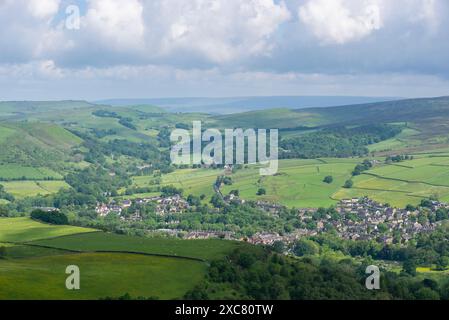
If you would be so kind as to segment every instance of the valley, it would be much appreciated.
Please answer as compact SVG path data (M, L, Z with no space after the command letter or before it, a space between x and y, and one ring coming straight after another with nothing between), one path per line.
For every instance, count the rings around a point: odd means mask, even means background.
M347 283L358 282L357 269L364 265L368 257L383 266L393 281L405 286L406 273L416 282L428 277L445 286L444 276L449 266L447 247L437 245L446 242L449 195L449 97L423 99L400 100L327 108L269 109L217 115L203 112L180 113L145 104L111 106L80 101L40 102L0 102L0 299L124 299L231 298L304 298L291 281L300 279L298 268L311 269L310 275L319 274L322 261L330 261L332 270L339 270L341 261L350 260ZM260 166L250 164L225 166L217 164L172 165L170 158L170 133L175 129L191 130L192 121L201 121L205 129L248 128L280 129L280 149L279 170L274 176L260 176ZM65 265L80 265L86 285L79 293L65 290ZM262 273L268 270L278 275L283 287L277 292L252 288L251 276L261 273L256 284L263 288ZM326 286L338 285L322 281L322 291L307 291L323 297ZM54 225L54 216L63 216L68 222L63 225ZM389 288L378 295L393 298L396 293ZM29 217L36 212L51 222L34 220ZM354 205L346 211L340 208L349 201ZM237 279L244 274L246 280L239 286ZM361 290L358 297L370 298ZM37 279L30 288L29 279Z

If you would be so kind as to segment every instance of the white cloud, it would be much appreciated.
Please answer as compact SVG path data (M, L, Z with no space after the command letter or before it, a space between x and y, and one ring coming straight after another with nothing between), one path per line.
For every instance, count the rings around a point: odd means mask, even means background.
M179 50L194 53L216 63L225 63L239 58L262 54L269 54L272 47L271 37L282 23L290 19L290 13L283 2L277 4L272 0L193 0L189 1L181 0L153 1L147 0L146 5L146 20L148 28L147 38L150 44L155 45L155 51L160 44L160 54L170 54Z
M394 26L400 26L400 31L405 34L412 31L416 32L415 25L422 25L432 34L436 34L441 28L442 13L446 10L444 0L330 0L306 0L299 8L298 14L300 20L314 35L322 44L344 44L361 40L368 37L377 31L384 30L393 30ZM400 36L400 33L392 36Z
M380 1L376 0L367 0L363 1L357 0L310 0L299 8L299 16L301 20L314 34L323 44L344 44L348 42L359 40L369 35L373 32L380 29L383 23L382 21Z
M0 63L5 62L30 61L38 57L44 44L50 45L50 39L54 37L55 32L50 23L59 10L60 0L4 0L0 2L0 49Z
M395 73L401 74L434 75L438 81L433 82L423 77L412 78L404 76L398 78L430 92L434 92L426 83L437 83L438 88L447 88L446 82L441 85L438 77L449 78L448 58L449 44L447 33L448 23L445 19L449 12L449 3L445 0L150 0L83 0L81 30L68 30L64 28L62 4L76 4L78 0L0 0L0 73L6 86L0 86L0 95L20 86L27 79L48 84L48 91L53 92L52 85L66 86L67 92L72 93L69 83L80 92L82 88L96 95L95 88L104 86L104 97L108 86L101 82L114 83L117 94L129 91L143 97L152 87L166 90L152 95L161 95L176 91L175 95L198 94L213 92L224 95L260 93L267 94L335 93L346 94L370 94L385 84L382 90L390 95L404 95L388 93L388 77ZM357 85L370 73L389 76L373 78L372 84ZM228 91L220 91L220 83L226 83ZM319 89L305 92L301 89L312 86ZM394 83L391 92L401 87ZM322 44L334 45L331 50ZM351 73L355 78L341 75ZM349 88L361 88L357 92Z
M28 9L33 16L40 19L47 19L53 17L58 11L59 10L60 0L29 0L27 1Z
M145 28L142 14L143 12L143 4L138 0L88 0L88 9L86 14L82 21L82 32L89 37L93 37L108 43L117 49L124 50L134 49L143 45L143 37Z

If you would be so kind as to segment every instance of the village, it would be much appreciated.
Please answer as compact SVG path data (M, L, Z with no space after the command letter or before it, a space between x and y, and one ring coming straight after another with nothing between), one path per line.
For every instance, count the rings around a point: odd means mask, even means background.
M271 245L278 241L288 244L292 243L302 237L315 236L333 229L339 237L348 240L375 240L384 244L405 244L415 237L418 233L428 233L434 231L441 222L447 219L447 210L449 210L449 204L443 203L436 201L429 201L431 206L424 208L413 208L413 210L401 209L393 208L387 205L379 203L368 198L343 199L335 208L335 213L337 213L337 217L326 214L318 219L314 219L318 210L316 209L299 209L299 219L304 223L313 221L314 228L310 228L298 229L291 233L283 235L275 233L258 233L249 238L248 242L255 244ZM435 215L440 209L445 210L446 216L442 219L438 221L432 221L432 219L423 219L423 210ZM274 207L268 207L273 213Z
M160 216L168 214L184 213L188 211L190 207L189 203L179 195L165 197L157 196L146 198L140 198L132 200L123 200L120 202L113 200L107 204L101 203L96 206L95 210L99 217L105 217L111 214L116 214L124 221L141 221L143 220L138 210L132 215L128 217L123 216L122 213L125 209L130 208L134 204L142 205L153 204L155 205L155 213Z
M231 232L198 230L180 230L167 228L153 231L171 236L178 236L183 231L183 239L204 239L217 238L244 241L254 244L271 245L278 241L290 244L303 237L315 236L333 230L339 237L349 240L373 240L386 244L398 243L404 245L420 233L433 232L443 219L423 219L423 213L434 215L440 209L449 210L449 204L429 200L429 205L425 208L411 208L403 209L393 208L386 204L382 204L367 198L342 199L331 212L321 209L298 209L298 219L304 227L298 228L287 234L282 234L267 232L257 233L249 237L239 237ZM156 215L161 216L186 213L191 209L189 202L179 195L165 196L158 196L128 200L116 201L112 200L109 204L97 204L96 213L101 217L105 217L112 213L118 215L122 221L134 222L144 220L137 209L132 215L123 215L124 210L135 204L144 205L153 204ZM281 205L262 201L258 201L254 203L257 208L271 215L275 216L287 208ZM245 200L231 194L223 198L228 203L245 204Z

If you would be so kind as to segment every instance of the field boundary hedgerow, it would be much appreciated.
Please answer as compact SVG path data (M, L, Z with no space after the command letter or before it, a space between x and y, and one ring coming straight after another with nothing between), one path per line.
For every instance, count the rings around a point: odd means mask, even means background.
M376 174L365 172L361 174L365 175L372 176L380 179L396 181L408 183L419 184L424 184L429 186L438 187L443 187L448 188L448 186L447 185L433 184L428 182L415 180L408 180L397 178L387 177Z
M166 258L174 258L178 259L194 261L198 262L207 263L208 261L204 259L192 257L182 256L163 254L151 253L147 253L135 251L115 250L80 250L63 248L56 246L43 245L30 243L31 242L7 242L6 240L5 244L9 244L26 246L39 248L50 249L58 250L68 252L68 253L83 254L105 253L112 254L130 254L135 255L150 256ZM53 240L57 238L63 238L61 237L57 237L55 238L49 238L44 240Z

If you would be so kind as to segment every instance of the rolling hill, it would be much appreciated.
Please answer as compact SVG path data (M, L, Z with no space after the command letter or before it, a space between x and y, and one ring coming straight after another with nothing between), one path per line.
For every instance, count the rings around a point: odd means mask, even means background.
M324 107L368 103L383 101L395 100L398 98L384 97L362 97L340 96L263 96L259 97L238 97L216 98L195 97L185 98L169 98L137 99L115 99L98 101L97 103L114 106L131 107L138 105L142 106L140 110L150 110L153 106L157 106L169 112L178 112L187 113L198 112L216 114L229 114L247 111L265 110L275 108L287 108L292 109L316 107Z
M447 136L449 129L449 97L439 97L435 98L427 98L389 101L375 103L323 108L311 108L291 110L287 109L277 109L262 111L257 111L228 115L214 116L212 124L222 128L255 128L278 129L292 131L296 128L303 130L307 128L314 129L320 129L341 126L356 126L383 123L400 123L406 125L411 131L399 141L395 141L395 145L388 146L384 148L401 152L430 150L441 149L449 147L449 140Z

